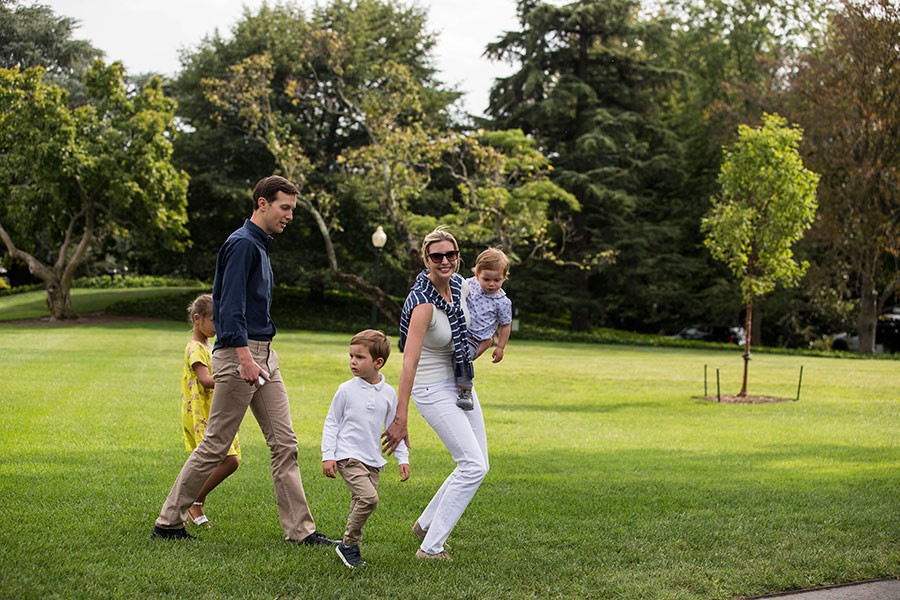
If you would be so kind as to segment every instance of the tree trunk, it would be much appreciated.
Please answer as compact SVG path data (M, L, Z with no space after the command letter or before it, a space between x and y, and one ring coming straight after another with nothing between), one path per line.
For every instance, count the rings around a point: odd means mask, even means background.
M394 325L399 325L401 310L402 307L387 294L377 286L370 283L358 275L337 272L333 274L340 282L349 288L363 295L372 299L379 311L391 321Z
M298 205L308 213L313 219L320 234L322 239L329 268L332 272L336 273L339 271L333 243L330 234L330 229L321 212L315 207L311 201L302 196L298 197Z
M50 313L50 321L73 319L77 317L72 307L71 296L71 290L62 284L58 279L54 278L52 281L48 282L46 290L47 296L47 303Z
M743 397L747 396L748 379L749 363L751 359L751 354L750 350L752 338L752 298L747 303L746 310L745 331L744 362L743 377L741 390L737 396Z
M63 245L59 253L60 257L57 267L51 268L29 253L18 249L0 223L0 238L4 243L8 253L11 258L22 261L26 264L31 274L38 278L46 284L46 299L51 321L73 319L77 317L72 307L71 298L71 283L75 271L84 255L92 237L92 230L86 228L69 264L65 267L63 260L66 256L66 249L71 236L67 233L67 240ZM62 277L58 274L62 270Z
M761 307L758 302L754 308L754 312L752 320L752 326L753 330L751 335L754 347L759 347L762 342L762 335L761 330L764 311L762 305Z
M588 286L588 272L585 270L581 270L574 274L578 291L571 295L570 324L572 331L579 332L585 332L589 330L591 313L590 306L590 299L587 292Z
M859 352L862 353L870 354L875 352L877 319L878 313L877 305L878 295L875 289L874 283L864 276L863 278L860 303L860 312L857 327L859 334Z

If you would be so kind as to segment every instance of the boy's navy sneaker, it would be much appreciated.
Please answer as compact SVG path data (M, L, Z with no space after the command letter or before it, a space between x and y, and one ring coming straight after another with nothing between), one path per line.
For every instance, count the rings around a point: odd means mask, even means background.
M349 546L345 545L341 542L334 548L337 554L345 565L349 568L360 568L366 565L365 561L361 557L359 545L353 545Z
M299 541L289 540L287 541L301 545L317 545L334 546L340 543L338 540L329 539L324 535L317 531L314 532L305 538Z
M195 537L188 533L184 527L177 529L165 529L155 525L151 534L151 539L166 539L189 540L196 539Z
M472 395L472 391L468 389L464 389L459 391L457 400L456 405L460 408L465 411L470 411L474 409L474 401Z

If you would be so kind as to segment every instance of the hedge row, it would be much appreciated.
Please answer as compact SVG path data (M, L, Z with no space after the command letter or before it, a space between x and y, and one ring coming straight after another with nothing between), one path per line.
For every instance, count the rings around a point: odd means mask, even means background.
M295 329L354 333L369 326L371 317L371 303L367 300L343 292L331 291L315 294L303 289L279 286L273 289L272 318L279 329ZM106 309L107 314L126 316L139 316L158 319L187 321L186 307L199 293L210 292L209 288L196 288L189 291L141 299L116 302ZM387 324L383 316L378 315L378 327L393 335L397 333L396 326Z

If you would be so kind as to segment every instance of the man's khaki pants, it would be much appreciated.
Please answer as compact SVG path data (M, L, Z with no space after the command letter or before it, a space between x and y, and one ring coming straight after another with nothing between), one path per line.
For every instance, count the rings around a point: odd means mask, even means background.
M342 541L345 546L360 545L365 525L368 519L377 507L378 501L377 488L379 483L380 473L379 468L371 467L355 459L349 458L337 462L337 469L351 492L351 499L350 512Z
M297 439L293 429L288 398L278 365L278 356L269 343L250 340L249 347L253 358L270 376L270 381L259 387L244 381L239 374L239 361L234 348L221 348L214 351L212 358L213 376L216 382L208 424L202 441L189 457L178 476L162 508L155 525L168 529L177 529L183 526L188 511L211 472L224 460L249 405L270 449L272 474L279 518L288 540L299 541L316 531L304 492L297 460Z

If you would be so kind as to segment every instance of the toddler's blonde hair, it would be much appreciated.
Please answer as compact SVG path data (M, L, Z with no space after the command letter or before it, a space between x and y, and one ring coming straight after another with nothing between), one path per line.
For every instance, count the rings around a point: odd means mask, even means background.
M506 254L500 248L492 247L481 252L476 259L475 265L472 270L476 275L485 270L497 271L501 273L504 279L508 277L510 262Z

